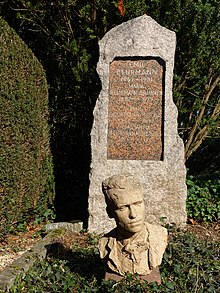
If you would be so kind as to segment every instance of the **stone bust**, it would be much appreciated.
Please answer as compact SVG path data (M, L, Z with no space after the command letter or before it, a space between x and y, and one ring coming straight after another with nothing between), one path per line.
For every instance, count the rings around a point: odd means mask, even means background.
M107 207L106 208L109 217L115 219L116 224L116 228L111 231L99 240L99 246L100 256L106 263L109 271L122 276L127 272L134 274L136 273L140 275L148 275L161 264L163 254L167 244L167 230L163 227L151 224L144 221L145 217L145 209L142 185L136 177L130 174L119 174L108 178L102 182L102 189L104 194Z

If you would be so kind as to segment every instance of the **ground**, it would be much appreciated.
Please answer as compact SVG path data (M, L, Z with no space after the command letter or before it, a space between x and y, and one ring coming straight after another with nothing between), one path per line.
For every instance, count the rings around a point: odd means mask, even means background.
M22 255L25 252L35 243L45 235L42 225L34 226L30 225L27 229L27 231L17 233L16 235L9 235L0 241L0 272L7 266ZM188 231L189 231L193 234L199 239L207 241L220 242L220 223L218 222L207 225L207 224L198 223L193 220L189 220L189 223L182 229ZM74 242L82 247L88 245L88 235L80 233L75 233L74 237L76 238ZM66 239L62 239L61 243L62 242L68 246L68 236ZM93 240L90 235L90 242Z
M185 229L195 235L198 239L215 242L220 242L220 222L217 222L209 224L197 223L197 222L193 220L189 220L189 222L186 226Z
M27 231L21 232L16 233L18 234L12 235L8 235L6 236L2 239L0 239L0 272L7 266L22 255L24 253L35 243L40 239L41 239L42 225L36 225L38 226L29 225L31 226L27 227Z

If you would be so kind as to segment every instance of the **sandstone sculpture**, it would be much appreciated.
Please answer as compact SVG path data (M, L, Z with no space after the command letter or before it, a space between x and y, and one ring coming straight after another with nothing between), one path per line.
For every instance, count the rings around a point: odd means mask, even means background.
M144 221L145 215L145 209L142 185L136 177L130 174L118 174L120 175L115 175L103 181L102 185L102 189L105 196L106 206L107 204L106 210L110 218L114 218L116 223L117 227L100 239L99 246L100 256L106 263L109 271L122 276L127 272L134 274L136 273L140 275L148 275L161 264L163 254L167 244L167 230L163 227L151 224Z

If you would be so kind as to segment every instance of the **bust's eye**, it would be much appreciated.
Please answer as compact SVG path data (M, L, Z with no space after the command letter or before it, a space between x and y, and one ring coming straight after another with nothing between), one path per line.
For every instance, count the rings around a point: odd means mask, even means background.
M141 205L142 203L142 201L137 201L139 202L134 203L134 205Z
M126 206L122 206L118 209L121 211L125 210L126 208Z

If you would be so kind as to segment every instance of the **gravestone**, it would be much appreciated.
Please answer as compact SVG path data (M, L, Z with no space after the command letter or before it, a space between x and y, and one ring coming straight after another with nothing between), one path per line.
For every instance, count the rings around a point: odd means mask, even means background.
M89 230L100 233L109 231L114 225L114 221L108 219L105 209L105 200L102 194L101 183L105 178L119 173L128 172L138 176L144 188L144 198L146 209L146 221L153 223L160 223L162 217L168 223L184 224L186 220L186 188L185 179L186 171L184 163L184 145L177 132L177 109L172 98L172 87L175 47L176 41L175 33L161 26L149 16L144 15L117 26L108 32L99 43L100 55L97 70L101 80L102 88L94 110L94 120L91 135L92 158L90 176L89 203Z

